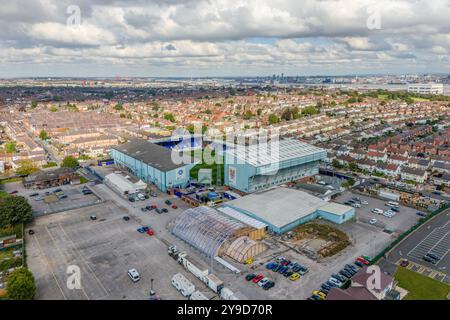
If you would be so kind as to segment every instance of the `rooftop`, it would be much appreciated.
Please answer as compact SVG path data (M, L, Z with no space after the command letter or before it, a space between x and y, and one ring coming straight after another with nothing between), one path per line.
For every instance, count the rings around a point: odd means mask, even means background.
M319 209L341 215L349 211L351 207L335 203L325 201L302 191L289 188L280 187L271 189L264 191L255 193L227 202L224 206L230 206L239 210L240 209L246 212L256 215L266 222L280 228L290 223L295 220L305 217L313 213Z
M240 160L256 167L258 167L306 156L322 153L326 156L326 152L325 150L294 139L285 139L271 143L255 144L248 146L238 146L233 149L228 149L227 152Z
M136 159L141 161L148 165L157 169L161 171L170 171L177 168L184 166L186 164L175 164L172 160L172 151L168 149L153 143L140 139L134 139L129 142L112 148L129 156Z

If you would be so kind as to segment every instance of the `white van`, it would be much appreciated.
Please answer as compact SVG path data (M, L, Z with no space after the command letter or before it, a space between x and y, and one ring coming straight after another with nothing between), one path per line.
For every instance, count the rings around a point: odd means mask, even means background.
M130 278L133 282L136 282L140 280L140 276L139 272L136 269L132 268L134 269L129 269L127 273Z

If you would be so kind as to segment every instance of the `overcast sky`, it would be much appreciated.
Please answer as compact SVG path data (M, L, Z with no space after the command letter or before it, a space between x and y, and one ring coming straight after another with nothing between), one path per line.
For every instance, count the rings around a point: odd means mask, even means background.
M211 0L0 0L0 77L45 76L222 76L287 74L285 75L340 74L450 72L450 0ZM80 14L78 19L77 6Z

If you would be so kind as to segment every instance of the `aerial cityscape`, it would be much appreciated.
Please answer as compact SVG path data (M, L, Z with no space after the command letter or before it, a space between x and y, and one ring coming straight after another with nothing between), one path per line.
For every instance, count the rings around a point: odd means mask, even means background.
M175 300L183 303L178 315L212 316L217 310L190 307L193 300L229 301L354 300L450 300L450 42L448 1L370 1L326 0L286 1L147 1L21 0L1 4L0 17L0 249L0 305L9 300ZM252 309L229 309L229 314L273 315L272 305L264 303Z

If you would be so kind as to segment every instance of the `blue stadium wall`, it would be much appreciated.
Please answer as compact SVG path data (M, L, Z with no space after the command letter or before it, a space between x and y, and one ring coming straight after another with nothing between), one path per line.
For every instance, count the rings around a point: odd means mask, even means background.
M271 171L270 166L266 167L256 167L245 162L238 160L228 153L225 153L224 176L224 183L228 186L246 193L249 193L266 189L292 181L298 180L310 176L318 175L320 163L326 158L326 151L325 151L285 161L278 163L278 169L275 174L271 174L267 175L266 173ZM236 172L234 179L230 176L230 169Z
M111 155L115 162L116 166L124 168L132 174L141 179L146 183L155 185L159 189L164 192L166 192L168 188L177 187L185 187L189 182L190 171L195 164L189 164L166 172L157 169L139 160L129 156L117 150L113 149L111 151Z
M353 218L355 214L355 209L351 208L343 215L337 215L320 209L313 212L301 218L292 221L292 222L281 227L278 227L263 219L256 214L240 208L230 205L226 204L223 206L232 208L242 213L251 217L268 225L268 229L272 232L276 234L282 234L288 232L296 227L315 219L320 218L330 221L337 224L341 224Z

